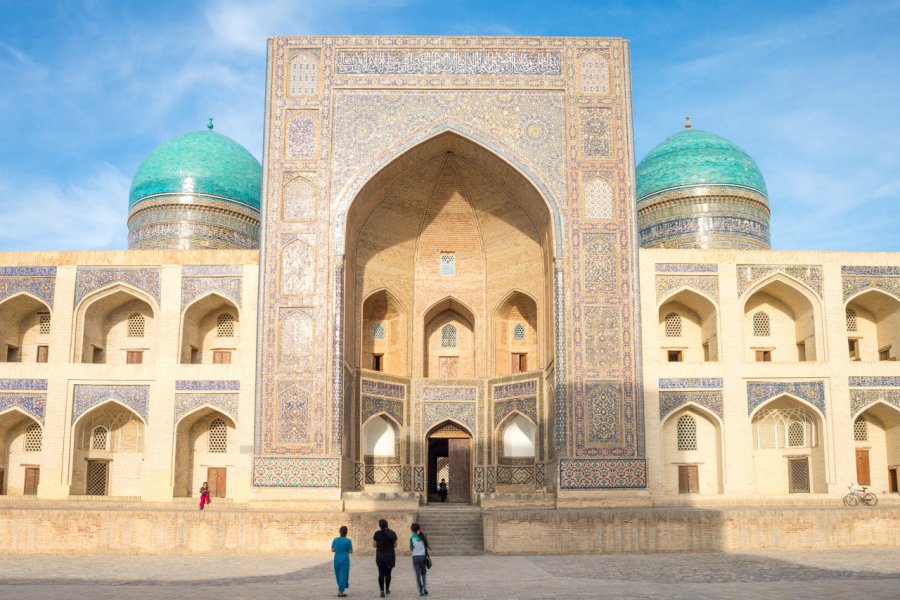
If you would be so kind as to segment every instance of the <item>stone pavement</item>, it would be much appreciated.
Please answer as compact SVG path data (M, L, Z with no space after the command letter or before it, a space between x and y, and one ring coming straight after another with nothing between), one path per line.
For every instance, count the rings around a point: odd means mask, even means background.
M437 557L429 575L430 599L502 599L579 598L728 600L753 598L805 600L856 597L872 600L900 599L900 548L739 554L710 553L596 556L511 556ZM336 591L329 557L106 557L0 556L0 599L128 600L142 598L190 600L255 600L335 597ZM377 598L377 574L372 557L360 557L352 561L350 598ZM408 556L399 556L391 598L397 600L417 597Z

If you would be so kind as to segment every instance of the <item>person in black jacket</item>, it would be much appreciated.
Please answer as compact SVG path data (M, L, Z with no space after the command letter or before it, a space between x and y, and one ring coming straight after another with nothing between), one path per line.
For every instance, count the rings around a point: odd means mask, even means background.
M390 595L391 570L394 568L396 559L395 550L397 543L397 534L388 527L388 522L384 519L380 519L378 523L380 529L373 535L373 545L376 549L376 563L379 573L378 578L378 582L380 590L380 597L384 598L386 594Z

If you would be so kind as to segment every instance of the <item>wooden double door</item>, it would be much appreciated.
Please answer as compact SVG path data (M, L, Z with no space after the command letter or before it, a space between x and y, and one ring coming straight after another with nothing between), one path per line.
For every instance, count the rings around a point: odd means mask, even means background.
M227 469L224 467L209 467L207 471L207 481L209 488L210 497L215 498L225 498L227 489Z
M472 440L469 433L454 424L447 424L434 431L428 438L428 467L427 471L428 497L429 501L438 501L437 486L441 479L445 479L448 486L448 502L461 503L469 503L472 499L471 485L472 477L472 467L471 454Z

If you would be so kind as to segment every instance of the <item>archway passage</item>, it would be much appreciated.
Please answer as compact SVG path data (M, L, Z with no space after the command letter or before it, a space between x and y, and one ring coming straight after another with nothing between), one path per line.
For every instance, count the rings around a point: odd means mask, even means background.
M820 352L817 332L819 317L819 304L814 295L800 284L779 274L748 296L744 304L744 325L746 345L746 361L751 362L802 362L818 360Z
M143 421L134 411L115 401L107 401L81 416L75 425L74 431L72 459L72 473L69 492L74 495L109 496L140 496L142 492L145 426Z
M50 315L49 308L42 302L27 294L19 294L0 303L0 362L47 362L49 353Z
M452 422L447 422L430 431L426 441L428 462L427 472L428 498L430 502L441 501L436 489L443 478L447 484L449 493L446 502L461 503L470 503L472 496L472 436L462 427Z
M895 361L900 355L900 300L879 290L869 290L854 297L846 306L845 316L850 359L856 361Z
M210 294L196 301L183 313L182 325L181 364L228 364L238 362L239 336L239 321L237 308L234 303L216 294Z
M40 463L42 444L42 429L39 423L31 417L14 408L0 415L0 495L36 495L40 477Z
M718 360L717 312L714 304L707 298L689 289L684 289L667 299L659 308L660 340L663 362L709 362Z
M176 440L173 496L178 497L195 497L204 481L209 484L211 496L223 498L228 496L227 482L229 469L233 471L239 458L235 424L230 417L210 407L206 406L184 417L178 424L176 431Z
M856 464L856 484L869 486L877 493L897 493L900 473L900 410L894 406L879 402L868 407L856 417L853 423L854 457Z

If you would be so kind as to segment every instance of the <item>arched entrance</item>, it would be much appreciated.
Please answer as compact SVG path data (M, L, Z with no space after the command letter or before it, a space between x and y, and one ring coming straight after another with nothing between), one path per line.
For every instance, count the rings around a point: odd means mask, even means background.
M431 430L426 439L428 465L427 469L428 501L435 502L440 500L437 491L438 484L443 478L447 482L449 491L447 502L466 503L471 502L472 492L472 436L466 429L451 421L447 421Z

